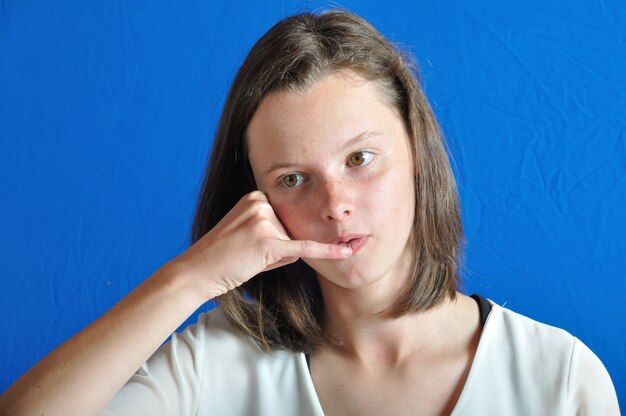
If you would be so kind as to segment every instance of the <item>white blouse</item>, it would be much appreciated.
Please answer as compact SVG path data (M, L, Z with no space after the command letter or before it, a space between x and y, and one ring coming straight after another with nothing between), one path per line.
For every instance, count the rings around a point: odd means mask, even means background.
M253 340L237 331L227 320L220 309L215 309L199 316L198 323L187 327L183 332L174 334L132 377L109 404L103 415L324 415L303 354L286 351L264 353ZM490 301L492 308L481 335L477 351L466 383L452 415L620 415L617 396L607 370L596 356L579 340L563 330L543 324L499 306Z

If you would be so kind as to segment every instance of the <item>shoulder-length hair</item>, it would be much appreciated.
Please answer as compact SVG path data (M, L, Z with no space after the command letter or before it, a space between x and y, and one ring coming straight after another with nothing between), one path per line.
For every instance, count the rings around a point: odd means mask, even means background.
M438 123L418 83L417 67L409 56L405 56L369 23L351 12L335 10L318 14L304 13L285 18L272 27L253 47L238 72L228 94L215 138L210 160L200 193L192 228L192 245L213 228L244 195L257 189L247 157L246 130L252 117L267 93L284 90L305 91L329 73L339 70L351 70L383 87L391 104L403 118L410 137L417 174L415 178L415 198L416 210L411 239L415 252L412 272L406 289L388 311L396 318L411 312L428 310L445 299L455 299L459 277L458 273L464 240L457 190ZM218 301L227 317L236 327L256 340L260 347L267 351L282 349L307 352L331 341L322 331L319 321L323 300L315 273L302 259L292 264L257 275L241 286L219 297Z

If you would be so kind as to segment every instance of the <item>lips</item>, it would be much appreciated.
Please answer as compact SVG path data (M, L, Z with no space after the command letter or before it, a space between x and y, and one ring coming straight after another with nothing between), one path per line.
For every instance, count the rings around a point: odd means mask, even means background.
M368 235L354 234L346 234L339 237L334 240L329 244L332 244L346 246L350 247L352 249L353 255L357 253L366 243L368 239Z

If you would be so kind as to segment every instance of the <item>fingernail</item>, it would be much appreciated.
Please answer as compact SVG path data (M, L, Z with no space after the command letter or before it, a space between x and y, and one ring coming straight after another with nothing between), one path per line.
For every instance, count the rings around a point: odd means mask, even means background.
M349 247L343 247L341 251L342 255L346 256L347 257L351 255L352 253L352 249Z

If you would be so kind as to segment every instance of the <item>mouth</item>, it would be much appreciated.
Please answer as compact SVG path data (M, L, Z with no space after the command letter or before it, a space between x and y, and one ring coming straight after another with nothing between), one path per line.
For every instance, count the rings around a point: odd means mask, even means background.
M345 235L338 238L332 241L331 244L339 245L344 246L350 247L352 249L353 255L360 251L366 243L369 236L363 235L350 234L352 235Z

